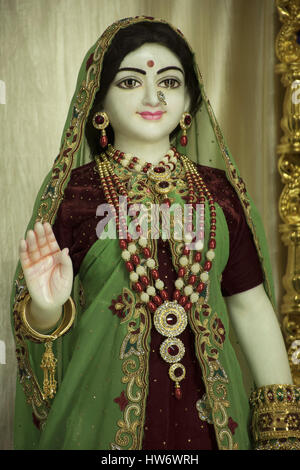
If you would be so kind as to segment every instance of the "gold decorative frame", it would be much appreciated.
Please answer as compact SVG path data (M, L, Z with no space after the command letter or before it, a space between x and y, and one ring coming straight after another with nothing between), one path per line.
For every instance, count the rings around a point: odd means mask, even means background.
M280 62L275 67L275 72L281 75L281 82L285 88L285 94L283 104L283 113L280 123L283 134L277 147L277 152L279 156L278 169L284 186L279 199L279 212L282 222L279 227L282 240L287 249L287 258L286 271L283 277L283 286L285 291L280 308L280 312L282 316L282 326L287 348L292 373L295 384L300 384L300 0L276 0L276 6L282 26L276 38L275 47L277 57Z

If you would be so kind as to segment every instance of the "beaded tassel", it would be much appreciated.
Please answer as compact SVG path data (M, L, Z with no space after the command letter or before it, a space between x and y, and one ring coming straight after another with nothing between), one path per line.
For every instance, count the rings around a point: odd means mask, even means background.
M54 397L56 390L57 383L55 379L55 372L57 361L53 353L52 348L52 342L48 340L45 344L45 351L43 355L41 363L41 367L44 371L43 390L43 395L45 399Z

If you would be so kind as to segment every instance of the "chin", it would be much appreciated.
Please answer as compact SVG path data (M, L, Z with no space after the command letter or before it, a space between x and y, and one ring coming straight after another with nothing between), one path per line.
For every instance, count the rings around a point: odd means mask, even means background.
M152 126L147 129L142 129L144 130L137 133L136 131L132 137L135 138L140 141L143 140L150 142L156 142L166 138L166 136L169 136L174 129L174 127L169 128L162 131L158 123L158 126L155 128Z
M166 135L169 136L169 134L158 134L160 135L148 133L145 132L145 134L137 136L134 136L134 139L135 137L137 141L142 142L153 143L153 144L158 142L166 138Z

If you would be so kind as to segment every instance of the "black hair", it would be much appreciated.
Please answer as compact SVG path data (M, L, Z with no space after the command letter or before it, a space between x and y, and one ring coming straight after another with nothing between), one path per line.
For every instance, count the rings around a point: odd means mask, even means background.
M191 101L190 112L193 115L199 107L201 102L201 93L198 81L195 72L193 62L193 55L186 43L184 39L167 24L163 23L147 22L141 22L119 30L104 56L100 89L96 94L93 106L90 111L86 126L85 133L93 157L99 153L99 142L100 134L99 130L95 129L92 122L94 114L98 111L103 110L103 102L110 85L114 78L124 57L129 53L137 49L146 43L158 43L165 46L173 52L179 59L185 71L185 81ZM106 133L108 137L108 141L113 144L114 140L113 128L109 125L106 129ZM171 138L176 135L180 129L179 124L171 134Z

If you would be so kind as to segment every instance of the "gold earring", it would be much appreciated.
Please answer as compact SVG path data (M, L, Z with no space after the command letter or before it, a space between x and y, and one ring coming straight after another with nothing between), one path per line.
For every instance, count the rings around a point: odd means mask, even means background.
M185 114L184 112L180 121L180 126L183 132L181 137L180 139L180 143L182 146L186 146L188 142L187 133L187 129L189 129L191 125L192 121L192 117L189 113L185 112Z
M95 128L101 130L100 144L102 148L106 147L108 143L108 140L105 129L109 124L109 120L108 115L104 112L98 112L94 115L93 120L93 124Z

